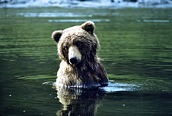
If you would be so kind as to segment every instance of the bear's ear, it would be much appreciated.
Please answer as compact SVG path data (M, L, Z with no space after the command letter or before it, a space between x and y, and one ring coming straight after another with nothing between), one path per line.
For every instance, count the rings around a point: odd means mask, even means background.
M61 30L57 30L59 31L54 31L52 34L51 38L54 39L55 42L56 40L57 44L61 36L63 31Z
M93 22L92 21L88 21L86 22L81 25L82 29L83 29L88 32L88 33L93 34L95 26Z

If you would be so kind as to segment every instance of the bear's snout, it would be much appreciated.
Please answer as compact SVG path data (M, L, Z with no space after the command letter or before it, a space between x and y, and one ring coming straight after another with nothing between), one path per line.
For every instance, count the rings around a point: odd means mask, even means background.
M81 60L81 54L77 47L75 46L71 46L70 48L69 46L68 56L69 60L68 58L70 64L74 65L78 64Z

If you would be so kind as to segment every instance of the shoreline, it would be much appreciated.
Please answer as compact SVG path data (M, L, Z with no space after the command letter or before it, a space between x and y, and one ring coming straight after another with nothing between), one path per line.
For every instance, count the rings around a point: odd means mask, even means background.
M56 7L73 8L110 8L114 9L123 8L172 8L172 4L168 3L164 4L143 3L135 2L122 2L118 3L110 2L105 3L103 2L93 2L95 1L91 2L87 1L88 2L78 2L80 1L72 2L65 2L61 3L57 2L51 2L51 0L43 2L38 1L32 2L34 1L23 3L10 3L6 2L0 3L0 8L24 8L41 7Z

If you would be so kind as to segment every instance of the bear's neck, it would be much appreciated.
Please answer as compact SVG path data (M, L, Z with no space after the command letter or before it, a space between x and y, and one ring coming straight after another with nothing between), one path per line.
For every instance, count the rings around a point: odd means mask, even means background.
M73 66L76 73L74 74L77 74L77 77L82 78L85 80L91 78L92 78L92 77L95 73L95 71L96 73L98 68L98 64L97 60L94 60L94 62L87 61L83 61L78 64L75 66Z
M74 66L70 64L63 60L62 61L60 64L60 67L57 74L58 77L56 81L58 86L59 83L59 85L61 84L66 87L72 87L70 86L88 88L101 86L104 82L107 84L107 79L103 79L105 80L101 79L106 77L106 73L104 69L98 59L93 62L87 61L82 61L78 64Z

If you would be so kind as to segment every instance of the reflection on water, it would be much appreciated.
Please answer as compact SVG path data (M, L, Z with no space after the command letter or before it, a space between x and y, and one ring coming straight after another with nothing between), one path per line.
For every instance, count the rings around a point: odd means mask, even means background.
M57 112L57 116L95 116L103 98L103 96L104 96L109 93L121 92L128 91L138 91L136 90L140 87L134 84L116 83L112 81L107 85L109 86L105 87L90 90L88 89L80 89L73 87L75 88L57 88L57 96L59 100L59 101L63 106L63 108ZM47 84L53 84L50 82L44 82Z
M57 116L95 116L97 112L97 108L98 108L103 96L104 96L105 93L101 90L100 89L88 90L72 88L68 89L62 88L58 88L57 91L57 95L60 103L63 104L63 108L57 112Z
M42 115L47 116L51 116L63 114L82 113L87 113L98 116L126 115L135 116L153 116L157 115L168 116L172 114L172 60L172 32L171 34L172 27L171 25L172 9L101 9L97 8L93 9L75 8L57 8L25 8L7 9L9 8L0 9L0 102L0 116L11 116L15 115L20 116L38 116ZM96 33L100 40L101 48L98 55L102 58L102 62L106 69L110 80L108 87L100 88L100 91L75 91L74 89L66 90L58 90L58 92L51 86L56 79L56 74L60 60L57 57L56 52L56 47L50 37L52 31L80 24L86 20L93 20L96 25Z

